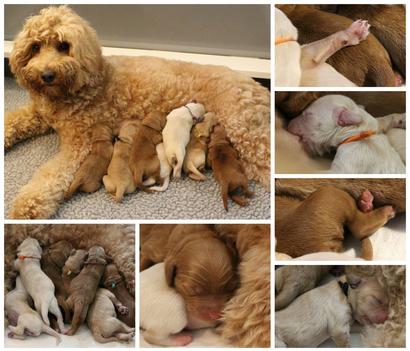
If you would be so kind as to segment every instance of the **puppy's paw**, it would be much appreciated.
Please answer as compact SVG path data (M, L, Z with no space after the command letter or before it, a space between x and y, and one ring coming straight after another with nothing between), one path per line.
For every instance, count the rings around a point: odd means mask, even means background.
M374 198L370 191L366 189L360 196L358 200L358 207L362 212L366 212L365 213L370 211L373 210L373 202Z
M392 126L393 128L397 128L406 129L406 118L404 113L402 114L395 114L393 117L392 122Z
M170 336L172 346L176 346L174 347L180 346L184 346L192 342L193 338L192 335L184 333L181 333L177 334Z
M396 213L396 212L393 206L385 206L383 209L383 211L386 217L387 221L395 217Z
M356 45L361 41L365 40L369 34L369 30L370 26L366 20L358 20L349 25L351 26L344 31L348 35L349 39L347 41L346 45Z
M118 307L118 312L122 315L128 315L129 313L129 311L127 307L122 305Z

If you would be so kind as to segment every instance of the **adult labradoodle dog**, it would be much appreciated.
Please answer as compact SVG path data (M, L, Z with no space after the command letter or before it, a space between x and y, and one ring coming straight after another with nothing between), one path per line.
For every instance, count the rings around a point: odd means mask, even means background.
M66 6L44 8L37 16L30 17L17 37L10 58L11 69L20 85L29 91L31 99L30 104L5 116L5 147L9 148L19 141L45 133L51 128L58 133L61 147L59 153L38 170L29 183L22 188L14 201L10 214L10 218L46 218L52 216L69 188L76 172L90 152L94 126L98 123L106 124L115 133L122 120L136 118L141 119L154 110L166 113L195 99L203 104L207 110L215 113L219 123L223 125L240 156L248 177L262 182L269 188L270 143L269 139L270 121L269 92L250 78L224 67L195 64L149 57L103 57L96 33L83 19Z

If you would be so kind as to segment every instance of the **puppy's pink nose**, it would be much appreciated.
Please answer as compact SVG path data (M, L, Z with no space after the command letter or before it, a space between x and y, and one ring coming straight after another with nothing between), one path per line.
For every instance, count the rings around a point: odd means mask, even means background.
M388 318L388 313L383 311L378 313L374 316L373 315L372 322L375 324L380 324L385 322Z
M220 318L221 316L221 312L219 311L211 311L209 312L208 313L208 318L211 320L216 320Z
M288 127L288 131L293 134L296 135L301 136L301 132L299 126L298 127L298 122L294 119L289 123Z

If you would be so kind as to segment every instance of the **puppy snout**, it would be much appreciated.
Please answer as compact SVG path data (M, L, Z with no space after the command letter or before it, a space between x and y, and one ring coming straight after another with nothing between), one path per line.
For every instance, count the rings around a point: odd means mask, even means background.
M50 70L46 70L42 73L41 77L44 82L50 84L48 83L52 83L55 79L56 75L55 72L54 72Z

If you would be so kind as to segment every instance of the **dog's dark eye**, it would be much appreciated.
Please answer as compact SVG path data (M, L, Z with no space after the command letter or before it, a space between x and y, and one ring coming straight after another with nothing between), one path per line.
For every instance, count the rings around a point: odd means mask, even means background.
M69 43L68 43L64 41L64 42L59 43L57 46L57 50L60 52L68 52L70 47Z
M40 50L40 44L36 43L34 43L33 45L32 43L31 49L32 53L38 53Z
M350 284L349 285L351 289L355 289L359 287L360 283L360 280L357 281L348 283Z

